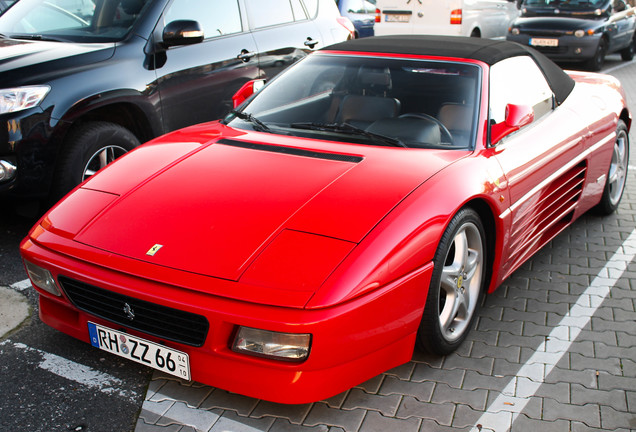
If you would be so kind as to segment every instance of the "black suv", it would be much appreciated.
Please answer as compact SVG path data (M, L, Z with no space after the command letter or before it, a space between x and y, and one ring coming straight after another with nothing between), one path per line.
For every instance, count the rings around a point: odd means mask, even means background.
M56 199L115 158L145 141L181 127L222 117L232 106L232 95L247 81L258 78L270 78L309 51L352 37L354 29L350 21L341 17L333 0L239 0L20 0L0 17L0 123L4 125L0 129L0 196Z

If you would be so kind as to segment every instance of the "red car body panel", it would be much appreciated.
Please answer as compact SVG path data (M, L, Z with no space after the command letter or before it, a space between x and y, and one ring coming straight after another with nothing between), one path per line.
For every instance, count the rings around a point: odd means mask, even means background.
M495 146L488 145L488 97L481 98L475 149L411 149L333 142L234 129L217 122L194 126L160 137L121 158L72 192L39 222L20 246L24 259L50 271L54 278L65 276L112 292L205 316L211 329L202 347L167 341L132 329L126 331L189 353L192 379L246 395L284 403L304 403L329 397L410 359L433 272L433 257L445 229L458 210L468 205L478 210L488 233L490 293L520 265L601 198L619 117L631 126L622 90L613 79L591 74L572 74L577 83L570 97L553 112ZM311 334L311 353L303 363L293 363L249 356L232 351L231 343L239 326L282 332ZM40 290L40 317L46 324L88 342L87 321L113 327L112 323L80 310L67 299ZM268 146L313 152L311 159L288 153L262 151L249 145ZM483 68L482 94L488 93L488 64L466 60ZM356 158L354 162L322 157L333 154ZM146 253L156 243L164 247L153 257Z

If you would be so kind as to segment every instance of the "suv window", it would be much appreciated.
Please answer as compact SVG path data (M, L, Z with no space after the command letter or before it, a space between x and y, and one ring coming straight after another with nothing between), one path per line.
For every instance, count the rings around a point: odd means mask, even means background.
M553 104L553 94L543 74L533 60L527 56L520 56L504 60L492 66L490 70L490 118L495 123L499 123L505 120L506 104L530 105L535 110L535 120L551 111Z
M283 24L304 19L306 19L305 13L299 0L270 0L265 7L262 0L246 0L246 4L248 11L252 11L255 13L250 14L251 23L254 28L260 28Z
M202 28L205 38L210 38L235 33L242 32L241 16L237 0L175 0L166 12L163 22L168 23L177 20L194 20L198 21Z

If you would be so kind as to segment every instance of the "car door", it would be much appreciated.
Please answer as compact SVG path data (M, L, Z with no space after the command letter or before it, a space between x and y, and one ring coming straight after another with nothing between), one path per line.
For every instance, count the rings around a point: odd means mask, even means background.
M165 10L160 27L176 20L196 20L201 26L204 33L204 39L201 43L171 48L156 56L157 87L160 95L165 131L169 131L197 123L218 119L227 113L232 107L231 96L246 82L259 76L255 42L242 17L240 6L238 0L174 0Z
M271 78L287 66L305 56L311 51L326 46L326 42L323 38L316 24L309 19L306 11L300 0L269 0L266 5L262 0L245 0L248 18L257 47L259 65L265 77Z
M507 194L501 197L509 203L509 210L506 215L510 230L505 237L502 260L503 274L507 276L517 265L535 252L545 239L562 229L572 215L576 204L582 195L582 189L585 178L585 166L576 161L582 150L587 129L585 122L575 112L563 107L553 108L553 94L542 73L529 56L512 57L491 67L490 80L490 110L491 124L504 122L507 104L519 104L533 107L535 117L533 122L497 143L493 143L496 157L506 176Z
M613 50L621 49L629 45L633 36L636 18L628 9L628 5L622 0L614 0L613 3L612 13L609 19L610 34L613 34L611 42L610 50L615 51Z

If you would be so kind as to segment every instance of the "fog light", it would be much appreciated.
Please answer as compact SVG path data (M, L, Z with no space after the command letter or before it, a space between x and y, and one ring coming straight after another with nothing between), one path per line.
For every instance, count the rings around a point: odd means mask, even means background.
M9 162L4 160L0 160L0 181L10 180L11 179L15 177L16 171L17 170L16 166Z
M245 327L240 327L234 340L232 348L234 351L257 356L281 360L294 361L303 361L308 357L310 348L311 338L311 334L300 334L282 333L263 330Z
M577 54L577 55L582 53L582 49L580 48L575 48L574 53Z
M29 277L34 286L38 287L45 291L57 296L62 296L53 277L49 271L25 260L25 266Z

